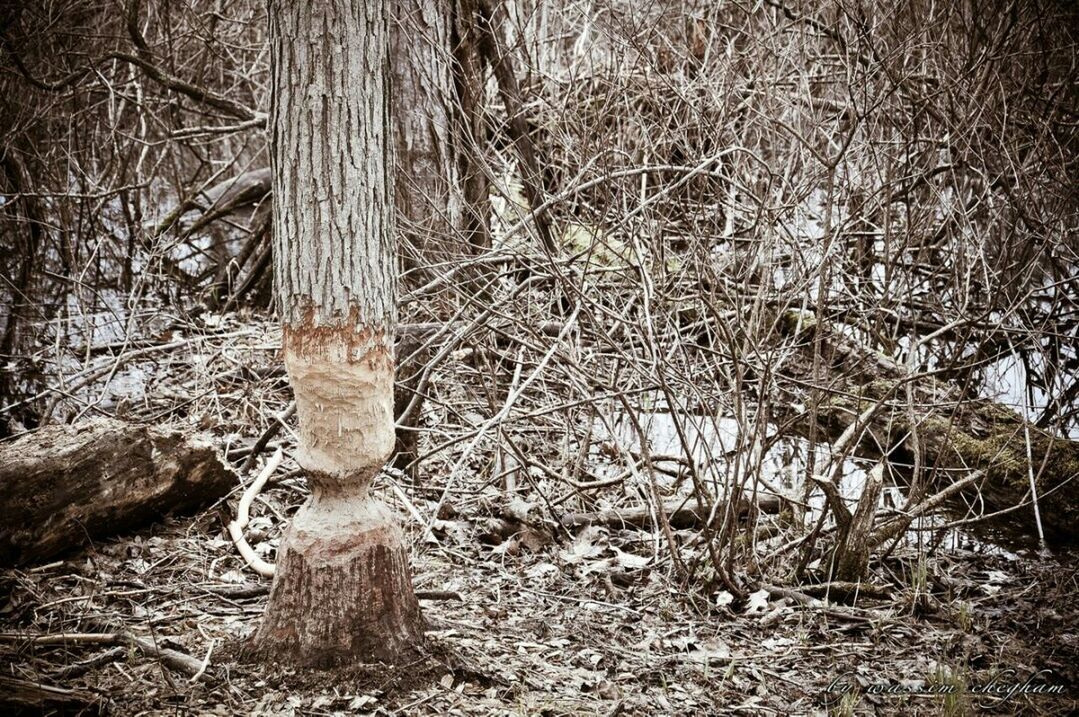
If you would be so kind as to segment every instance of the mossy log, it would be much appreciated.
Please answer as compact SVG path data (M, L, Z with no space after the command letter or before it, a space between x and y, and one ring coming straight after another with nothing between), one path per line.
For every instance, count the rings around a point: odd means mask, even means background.
M123 533L159 519L169 512L192 510L226 495L238 482L212 443L179 427L156 427L135 425L111 419L96 419L77 425L51 425L0 445L0 505L4 505L5 519L0 527L0 566L21 565L47 560L95 539Z
M822 331L823 375L819 381L811 381L808 355L803 378L807 383L829 386L819 399L815 439L836 441L873 403L881 404L862 432L857 448L859 455L874 458L888 457L895 464L913 465L917 445L924 472L937 487L977 470L985 473L963 493L987 515L1032 502L1032 476L1045 537L1055 542L1072 542L1075 538L1073 527L1079 519L1079 442L1053 435L1028 421L1006 405L985 398L965 396L958 387L929 375L913 375L903 366L816 321L806 330L804 323L797 331ZM1029 532L1036 526L1032 504L1007 513L1005 522ZM808 438L811 424L809 409L800 414L788 413L792 428ZM908 402L907 383L912 391Z
M600 525L615 529L634 528L645 530L652 529L656 514L648 505L623 509L614 509L592 513L569 513L561 516L561 522L564 527L571 529L589 525ZM707 523L710 511L704 510L696 500L668 502L663 506L670 526L676 529L699 528ZM765 513L776 514L782 509L783 503L779 496L761 495L753 502L746 500L739 501L736 510L739 515L749 514L754 509ZM722 506L715 511L714 522L718 524L722 522L725 510Z

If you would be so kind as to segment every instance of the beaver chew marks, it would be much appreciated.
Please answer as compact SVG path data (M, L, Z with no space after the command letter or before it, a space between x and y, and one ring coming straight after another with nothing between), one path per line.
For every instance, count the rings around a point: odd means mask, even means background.
M299 464L310 474L317 488L330 489L347 482L363 488L392 453L395 438L393 414L393 370L388 349L374 342L359 357L356 345L350 345L337 333L326 332L307 337L303 343L293 340L286 345L285 363L295 393L300 430Z

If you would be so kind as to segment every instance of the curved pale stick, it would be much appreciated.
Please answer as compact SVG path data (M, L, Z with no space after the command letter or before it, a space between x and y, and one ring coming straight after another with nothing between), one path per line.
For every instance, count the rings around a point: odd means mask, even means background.
M260 492L271 475L276 471L283 459L283 452L279 447L250 486L246 489L240 501L235 519L229 523L228 530L236 547L248 566L263 577L273 577L275 570L273 565L261 559L247 542L243 532L249 521L249 513L252 502Z

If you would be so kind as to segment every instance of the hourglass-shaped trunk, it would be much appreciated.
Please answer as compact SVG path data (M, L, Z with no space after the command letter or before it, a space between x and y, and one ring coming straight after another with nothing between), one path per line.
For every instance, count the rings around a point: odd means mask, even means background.
M407 658L422 641L423 621L411 584L407 553L393 515L369 494L371 480L391 454L394 443L393 405L395 294L394 212L387 72L387 21L384 3L370 0L327 0L299 3L271 0L269 11L272 59L270 128L274 203L275 290L283 327L283 355L296 400L300 443L297 458L308 477L313 495L294 517L278 557L275 577L264 619L253 639L253 651L264 658L302 665L327 666L355 661L398 661Z

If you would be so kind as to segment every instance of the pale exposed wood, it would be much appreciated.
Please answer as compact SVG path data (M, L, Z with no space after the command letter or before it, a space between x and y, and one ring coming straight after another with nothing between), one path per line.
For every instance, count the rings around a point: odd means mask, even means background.
M248 566L261 576L270 577L274 576L274 566L261 559L250 546L244 535L244 530L249 520L250 505L283 460L283 451L279 448L253 482L245 491L237 508L236 518L228 524L228 530L235 545Z
M173 512L192 510L226 495L236 484L236 478L210 440L191 433L187 427L147 427L109 419L95 419L79 425L50 425L0 446L0 505L4 506L5 519L0 526L0 564L17 565L46 560L97 539L130 531Z

